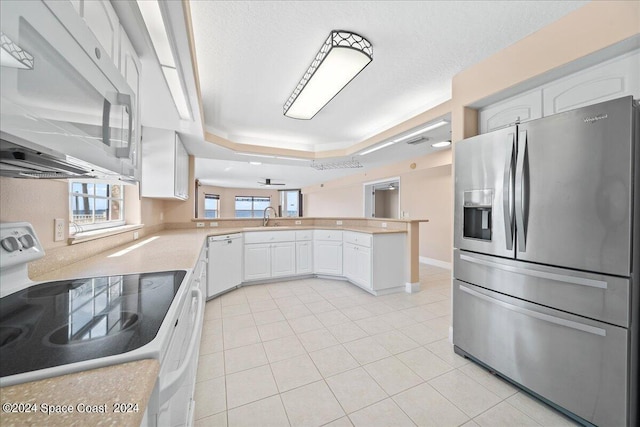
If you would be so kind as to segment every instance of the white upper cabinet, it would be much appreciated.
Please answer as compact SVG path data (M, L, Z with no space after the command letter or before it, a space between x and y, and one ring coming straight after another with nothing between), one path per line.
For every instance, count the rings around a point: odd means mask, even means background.
M480 133L487 133L513 124L517 122L524 122L542 117L542 92L539 90L534 90L517 96L496 104L484 108L479 111L479 128Z
M630 95L636 99L640 98L640 49L615 58L585 69L541 86L533 90L519 94L502 101L484 107L479 110L479 133L486 133L519 122L523 122L590 105Z
M117 67L119 60L119 51L118 53L119 44L120 26L118 17L109 0L84 0L80 6L82 16L85 21L104 49Z
M543 86L544 114L546 116L621 97L631 95L636 99L640 98L640 51L635 51L566 77L547 85Z
M143 139L142 174L141 193L143 197L171 199L180 199L184 200L188 198L189 168L189 161L188 154L176 132L171 130L145 127L143 131Z

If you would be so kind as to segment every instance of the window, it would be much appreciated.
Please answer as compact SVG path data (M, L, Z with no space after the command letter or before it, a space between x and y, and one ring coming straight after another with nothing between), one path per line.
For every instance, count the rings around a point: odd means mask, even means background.
M70 182L70 230L75 233L79 232L124 225L124 192L123 185L95 182Z
M205 194L204 205L204 218L219 218L219 199L220 199L219 195L211 194Z
M301 190L280 190L280 196L281 216L286 217L302 217L302 197Z
M235 201L235 218L262 218L264 209L270 206L270 197L246 196L236 196Z

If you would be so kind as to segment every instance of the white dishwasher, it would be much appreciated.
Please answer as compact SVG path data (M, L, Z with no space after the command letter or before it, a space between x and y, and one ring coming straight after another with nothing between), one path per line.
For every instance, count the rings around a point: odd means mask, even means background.
M209 237L209 258L208 269L207 298L212 298L241 284L242 278L242 267L243 239L241 233L232 234Z

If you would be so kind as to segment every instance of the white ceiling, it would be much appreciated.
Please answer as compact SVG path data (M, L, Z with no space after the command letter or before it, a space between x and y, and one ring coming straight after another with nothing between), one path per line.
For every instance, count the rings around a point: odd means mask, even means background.
M312 151L321 151L352 146L451 98L451 80L454 75L584 5L583 1L212 1L190 0L206 130L237 143ZM295 120L283 116L283 106L329 33L333 29L349 30L365 36L373 45L373 62L311 120ZM212 143L195 144L188 138L187 147L197 158L196 177L207 183L232 187L255 187L260 177L283 181L292 188L325 181L363 170L315 171L308 163L243 157ZM426 154L433 150L428 143L414 147L399 143L366 156L355 156L369 169L380 165ZM434 141L438 138L449 139L447 127L427 135ZM263 166L250 166L248 160L263 161Z

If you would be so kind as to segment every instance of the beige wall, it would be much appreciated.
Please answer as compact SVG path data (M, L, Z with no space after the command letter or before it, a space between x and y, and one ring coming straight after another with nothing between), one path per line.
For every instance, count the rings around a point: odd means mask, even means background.
M204 194L216 194L220 196L220 218L235 218L235 196L258 196L271 198L271 205L277 210L279 203L279 194L278 190L268 189L254 189L232 188L221 187L213 186L201 185L198 190L198 213L200 218L204 218Z
M426 156L401 162L349 177L302 189L304 200L304 216L317 217L362 217L364 210L364 183L400 176L400 189L399 196L400 210L406 212L409 218L428 219L429 223L420 223L420 243L419 256L451 263L452 247L452 195L451 150L447 149ZM415 163L415 168L410 167Z
M68 181L54 180L21 179L0 177L0 222L8 222L25 221L32 224L39 239L45 250L52 248L66 246L66 240L61 242L54 242L54 219L63 218L68 224L69 212L69 186Z

